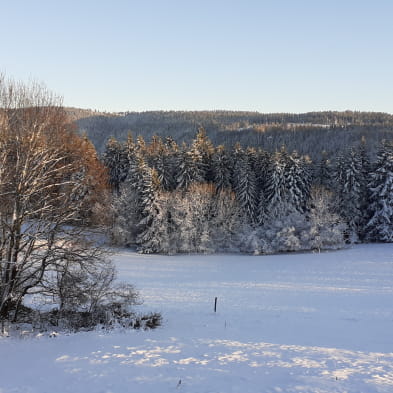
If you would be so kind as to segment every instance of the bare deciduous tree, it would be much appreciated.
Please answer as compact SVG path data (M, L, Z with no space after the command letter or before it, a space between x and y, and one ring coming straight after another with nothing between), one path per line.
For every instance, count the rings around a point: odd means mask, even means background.
M19 306L25 295L39 291L41 285L51 277L60 273L66 274L67 269L76 264L91 263L103 260L103 251L88 242L83 227L80 222L89 181L84 158L67 147L65 141L76 136L70 128L59 98L51 94L45 87L35 84L26 85L7 80L0 74L0 319L15 318Z

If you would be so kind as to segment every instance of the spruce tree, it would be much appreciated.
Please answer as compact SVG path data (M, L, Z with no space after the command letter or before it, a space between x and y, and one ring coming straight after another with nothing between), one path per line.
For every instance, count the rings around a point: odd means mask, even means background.
M258 210L258 220L260 224L264 223L272 218L277 217L281 211L281 207L286 203L285 196L285 167L280 153L276 152L272 157L272 158L267 169L266 184L263 195L260 198Z
M138 185L139 196L139 204L141 208L141 219L138 224L139 233L137 237L136 241L139 246L139 251L143 253L156 253L161 251L162 247L162 243L168 244L167 221L167 215L164 206L164 201L159 201L158 195L160 187L157 172L153 169L149 168L143 160L139 160L138 170L140 174L140 181Z
M362 203L363 197L362 193L363 191L362 186L363 180L362 165L358 151L354 149L350 149L345 155L339 157L337 164L335 177L336 183L336 187L335 187L337 195L336 210L339 215L344 218L348 226L347 233L347 237L349 241L354 242L358 241L363 219Z
M233 188L236 194L236 197L242 209L251 223L257 222L257 209L258 205L257 192L257 184L255 174L250 165L247 154L241 149L237 149L236 154L236 160L233 167L233 179L232 177Z
M259 149L256 154L255 173L257 181L257 185L258 195L262 196L263 198L264 191L266 187L266 183L268 170L270 163L271 158L271 154L261 149Z
M174 167L172 163L171 157L165 145L161 145L163 146L159 146L152 159L153 166L157 172L158 178L161 185L162 189L166 191L170 191L174 189L175 185L174 171Z
M125 179L127 175L128 169L128 163L126 150L122 144L118 142L115 138L112 137L108 140L105 151L103 155L103 159L104 165L108 168L109 178L109 182L115 192L119 194L120 189L120 185Z
M214 147L212 143L208 137L204 128L200 127L197 134L195 139L193 141L190 150L197 156L201 158L198 164L200 166L200 170L203 177L203 182L213 182L213 177L212 158L214 151Z
M184 144L182 149L178 156L177 169L176 179L177 181L177 189L186 189L193 183L197 183L204 182L204 173L205 175L203 164L202 157L198 150L196 149L189 150L185 144Z
M300 157L295 151L291 155L283 154L285 185L285 198L287 203L292 206L292 209L300 213L304 213L306 211L308 202L310 197L311 179L310 163L308 157Z
M213 181L218 191L231 188L231 162L230 158L223 145L219 145L213 155L212 159L212 163Z
M168 191L172 191L176 189L177 183L177 167L179 160L179 148L177 144L171 137L167 137L165 141L165 160L166 176L164 189L168 189Z
M313 177L313 184L318 187L322 187L329 190L332 186L332 180L333 174L332 165L330 160L327 155L326 151L322 151L321 156L319 160L314 166Z
M393 242L393 142L383 142L379 152L374 170L370 174L371 180L369 184L370 196L370 208L371 216L366 228L368 233L367 238L372 241Z
M361 216L359 228L359 236L361 240L365 239L366 235L366 226L368 221L370 217L369 206L369 191L368 186L370 179L371 165L367 150L366 139L362 137L360 145L358 149L358 153L361 167L360 186L361 191L360 196Z

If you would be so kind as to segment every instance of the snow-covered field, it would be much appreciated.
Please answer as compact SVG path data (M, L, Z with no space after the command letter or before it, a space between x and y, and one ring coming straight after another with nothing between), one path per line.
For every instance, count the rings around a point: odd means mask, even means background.
M208 393L287 392L315 393L330 392L393 392L393 245L362 245L338 252L315 254L294 254L258 257L233 255L145 256L120 249L114 256L122 279L135 284L146 302L140 309L163 312L164 326L154 331L121 331L109 333L95 332L24 339L0 338L0 392L53 393L71 392L75 393L178 392ZM213 311L215 297L219 297L217 312Z

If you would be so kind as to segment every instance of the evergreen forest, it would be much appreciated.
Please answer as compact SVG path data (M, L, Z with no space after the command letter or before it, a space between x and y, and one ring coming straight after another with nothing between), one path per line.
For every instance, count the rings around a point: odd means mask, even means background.
M113 196L111 208L111 240L117 245L136 246L141 253L182 253L241 252L257 254L340 248L349 243L364 242L390 242L393 238L393 143L386 139L378 143L374 154L365 137L333 154L324 151L311 157L283 146L274 151L266 150L261 147L243 147L239 142L229 146L212 142L204 128L200 128L191 142L178 144L173 138L153 136L147 143L141 135L135 138L130 133L124 143L112 137L108 140L102 156L103 163L107 167Z
M268 152L274 152L284 145L288 151L296 151L302 155L308 155L315 161L323 151L332 159L349 147L360 143L362 138L366 138L368 153L375 158L382 140L393 139L393 116L386 113L344 111L312 112L300 114L280 113L266 114L255 112L217 111L196 111L192 112L172 111L133 112L119 113L101 113L66 107L69 117L74 120L80 133L86 135L93 143L100 154L104 152L108 140L111 136L124 143L130 134L135 138L140 135L148 141L155 135L172 138L180 145L184 142L190 145L199 128L203 127L212 143L224 146L229 149L238 142L242 147L261 147Z

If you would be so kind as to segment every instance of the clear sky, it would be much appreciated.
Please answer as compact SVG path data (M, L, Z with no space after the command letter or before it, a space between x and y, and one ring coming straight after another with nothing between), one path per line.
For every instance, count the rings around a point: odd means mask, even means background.
M268 112L301 112L317 110L359 110L393 112L393 0L175 0L0 0L0 71L15 79L25 81L32 79L43 82L53 91L64 96L64 105L110 111L177 110L206 110L223 109Z

